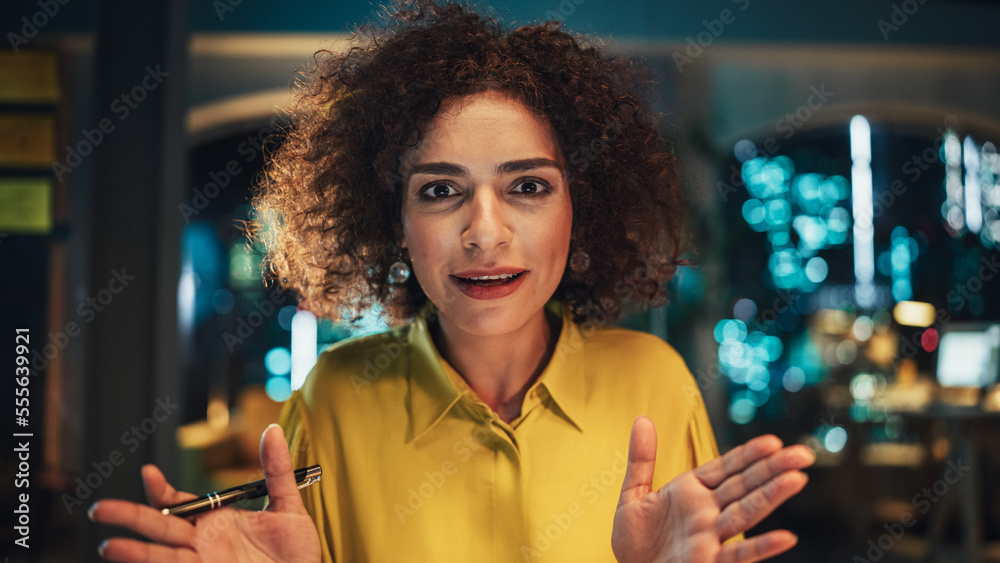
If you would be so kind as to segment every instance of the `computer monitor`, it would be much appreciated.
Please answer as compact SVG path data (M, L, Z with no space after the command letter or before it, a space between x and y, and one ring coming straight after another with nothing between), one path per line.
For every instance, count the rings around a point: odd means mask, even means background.
M970 323L952 322L943 328L939 345L937 361L937 382L944 387L987 387L997 382L1000 371L1000 323Z

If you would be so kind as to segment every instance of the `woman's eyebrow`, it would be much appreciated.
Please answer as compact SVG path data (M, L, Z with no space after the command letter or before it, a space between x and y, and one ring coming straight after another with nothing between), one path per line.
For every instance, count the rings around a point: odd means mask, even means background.
M497 166L497 172L503 174L508 174L521 172L525 172L541 168L551 167L561 171L562 169L557 161L547 158L532 158L530 159L517 160L505 162Z
M553 159L541 157L509 161L497 165L496 172L500 174L508 174L531 171L536 169L549 167L561 170L560 164ZM413 165L409 172L409 176L420 174L450 176L467 176L469 172L467 168L457 164L446 162L431 162Z
M420 174L454 176L464 176L468 175L468 169L462 166L456 164L445 162L432 162L428 163L416 164L409 170L409 176Z

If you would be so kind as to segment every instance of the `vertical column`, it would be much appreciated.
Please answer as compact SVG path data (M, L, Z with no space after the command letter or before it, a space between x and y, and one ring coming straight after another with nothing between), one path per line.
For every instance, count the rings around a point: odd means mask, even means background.
M150 0L139 2L108 0L100 3L95 53L94 100L91 129L101 133L99 142L94 142L90 225L88 295L102 294L108 301L89 323L83 412L85 441L81 475L85 476L97 467L111 468L89 499L117 497L139 500L143 498L139 469L145 463L159 463L170 477L175 428L181 420L177 345L177 284L179 276L180 216L177 211L183 189L187 147L183 128L185 63L187 43L186 4L179 0ZM80 561L96 561L96 546L109 530L87 524L80 542Z

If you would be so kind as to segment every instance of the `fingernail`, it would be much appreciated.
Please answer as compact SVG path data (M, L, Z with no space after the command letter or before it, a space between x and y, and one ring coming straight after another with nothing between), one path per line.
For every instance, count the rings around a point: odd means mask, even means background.
M108 540L104 540L99 545L97 549L99 556L103 558L106 548L107 548Z
M798 461L804 465L812 465L816 460L816 453L810 448L806 446L802 446L798 448L798 452L793 454L793 460Z
M268 434L266 433L274 427L279 427L281 426L276 423L272 423L267 426L262 434L262 436Z
M94 515L96 511L99 501L95 502L88 508L87 513L88 518L90 521L94 521Z

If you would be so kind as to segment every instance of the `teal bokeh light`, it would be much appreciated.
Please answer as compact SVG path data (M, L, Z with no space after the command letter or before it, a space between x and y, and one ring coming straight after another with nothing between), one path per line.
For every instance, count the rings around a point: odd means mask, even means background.
M271 374L277 376L287 376L291 371L291 355L289 350L284 347L275 347L267 352L264 360L267 371Z
M751 198L745 202L742 208L742 215L752 229L759 232L767 229L767 225L765 222L765 209L763 204L759 199Z
M781 199L775 199L765 203L765 221L771 226L777 226L786 224L790 222L792 214L791 206L785 201Z
M281 376L273 376L266 381L265 388L266 394L273 400L277 402L282 402L288 399L291 394L291 386L290 381L287 377Z
M805 275L810 282L817 284L821 283L826 279L829 270L827 262L822 257L812 257L807 263L805 269Z

